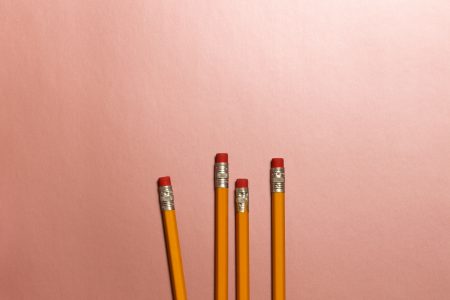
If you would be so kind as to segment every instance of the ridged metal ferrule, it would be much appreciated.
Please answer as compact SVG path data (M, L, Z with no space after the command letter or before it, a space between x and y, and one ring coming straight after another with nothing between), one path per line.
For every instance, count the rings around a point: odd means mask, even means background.
M215 185L216 188L228 188L229 177L228 164L229 163L220 162L222 163L215 163L214 171Z
M271 168L271 188L272 192L285 192L285 169L283 168Z
M175 210L174 202L174 198L172 186L160 186L159 189L159 197L161 210L165 211L168 210Z
M249 211L249 195L248 188L236 188L235 193L236 208L236 212L240 213L244 212Z

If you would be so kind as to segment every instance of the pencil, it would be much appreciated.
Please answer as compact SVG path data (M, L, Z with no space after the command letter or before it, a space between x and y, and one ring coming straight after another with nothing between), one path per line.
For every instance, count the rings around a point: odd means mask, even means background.
M285 179L284 160L281 158L273 158L271 162L271 189L272 195L271 207L272 209L271 222L272 232L271 230L272 244L272 300L285 300Z
M250 296L249 285L249 204L248 181L247 179L237 179L235 187L235 199L236 211L235 215L236 245L236 300L249 300Z
M215 158L215 170L214 174L215 178L215 253L214 296L215 300L228 300L228 182L229 178L228 167L228 153L218 153Z
M187 296L184 277L182 260L175 212L174 199L170 177L160 177L158 181L159 191L159 197L164 229L165 240L169 265L172 293L173 299L178 300L186 300Z

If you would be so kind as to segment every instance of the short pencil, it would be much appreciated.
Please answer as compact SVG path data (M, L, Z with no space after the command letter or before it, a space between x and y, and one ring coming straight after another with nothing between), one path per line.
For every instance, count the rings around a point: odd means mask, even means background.
M179 241L175 210L173 192L170 177L160 177L158 181L159 197L163 222L167 253L169 265L173 300L186 300L187 298L183 268L180 245Z
M284 160L281 158L273 158L271 164L271 214L271 220L272 256L272 300L285 300L285 181Z
M235 206L236 210L235 215L235 223L236 237L235 235L236 243L236 298L238 300L250 300L249 273L249 204L248 179L239 179L236 181L235 196Z

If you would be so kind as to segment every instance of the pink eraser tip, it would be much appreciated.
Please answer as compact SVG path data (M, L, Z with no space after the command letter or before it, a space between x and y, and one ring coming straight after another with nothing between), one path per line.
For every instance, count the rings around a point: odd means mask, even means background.
M158 186L169 186L171 185L171 181L170 176L166 176L164 177L160 177L158 180Z
M274 168L284 168L284 159L282 158L273 158L271 162L271 167Z
M217 153L215 157L215 162L218 163L228 163L228 153Z
M235 185L236 188L248 188L248 179L237 179Z

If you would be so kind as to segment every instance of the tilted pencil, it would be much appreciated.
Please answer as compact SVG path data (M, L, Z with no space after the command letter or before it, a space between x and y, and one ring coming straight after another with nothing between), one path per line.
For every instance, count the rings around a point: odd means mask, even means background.
M271 203L272 216L271 220L272 252L272 300L285 300L285 179L284 160L281 158L273 158L271 162Z
M215 158L214 176L215 192L215 251L214 296L215 300L228 300L228 183L229 179L228 166L228 154L224 153L218 153Z
M160 204L162 215L168 260L169 264L173 300L186 300L187 298L183 268L180 245L179 241L175 210L173 192L170 177L159 177L158 183Z
M249 300L250 296L249 277L249 204L248 179L239 179L236 181L235 192L235 206L236 210L235 215L235 221L236 239L235 243L236 251L236 300Z

